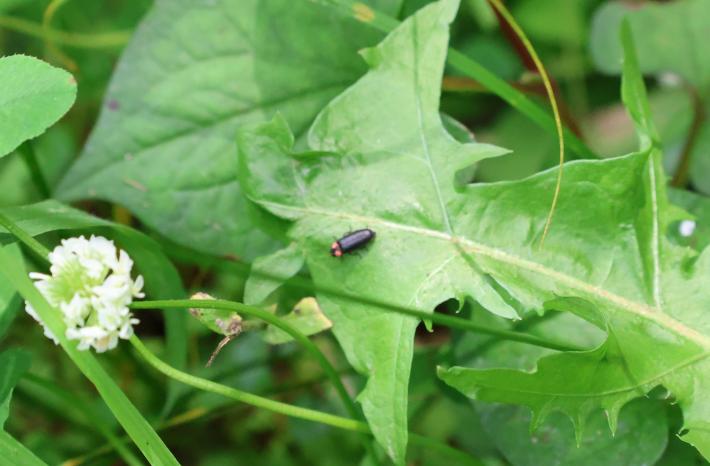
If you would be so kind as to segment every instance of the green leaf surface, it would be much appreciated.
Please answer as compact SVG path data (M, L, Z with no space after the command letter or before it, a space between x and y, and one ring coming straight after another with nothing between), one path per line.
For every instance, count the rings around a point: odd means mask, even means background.
M0 57L0 158L15 150L22 142L40 135L68 111L74 102L76 94L76 82L71 74L32 57L21 55Z
M453 181L456 172L483 158L502 154L504 150L481 144L459 144L445 130L438 112L440 85L448 39L448 25L456 14L457 2L449 1L430 5L403 23L381 44L362 53L373 70L324 109L310 130L309 144L318 151L341 151L341 158L319 152L288 157L294 140L283 118L239 133L242 185L253 200L277 215L298 221L290 236L299 243L317 287L343 289L352 294L383 298L429 310L441 301L479 286L491 294L492 288L474 275L453 244L445 241L441 247L430 247L428 232L446 236L455 228L448 208L458 200ZM403 462L407 439L407 391L416 319L379 312L367 306L327 296L317 297L349 359L356 369L371 376L365 389L358 397L376 438L397 463ZM373 244L361 257L332 258L328 246L348 231L369 226L379 233ZM515 310L502 304L495 310L511 317ZM380 264L398 264L394 269Z
M244 295L244 300L245 304L261 304L286 280L297 274L304 267L304 259L303 254L296 243L292 243L287 247L269 255L258 258L253 262L250 276L246 284Z
M144 234L126 226L101 219L53 200L49 200L28 206L0 209L0 213L7 217L32 236L36 236L55 231L77 231L88 230L112 237L118 241L119 245L128 251L145 280L145 288L149 296L159 299L181 297L185 295L178 272L165 255L160 245ZM180 368L185 367L187 356L187 314L167 309L164 314L166 329L166 355L172 366ZM170 381L170 389L166 398L165 413L171 409L177 395L178 384ZM14 242L15 238L0 227L0 244Z
M447 25L456 12L456 1L435 2L404 22L378 46L363 53L372 71L325 107L310 130L309 144L313 152L293 153L293 137L282 118L239 132L241 184L251 199L272 213L295 222L289 236L302 247L315 285L429 311L447 299L471 296L492 313L507 317L554 303L556 309L574 312L609 333L605 345L591 351L555 355L542 359L535 374L508 370L477 371L458 367L441 373L443 379L466 394L485 399L533 406L537 423L553 410L562 410L580 424L594 408L606 408L613 428L622 405L661 384L673 393L685 414L685 439L710 455L709 407L703 394L710 386L710 331L703 316L710 298L707 285L710 255L672 244L664 234L678 212L667 203L656 136L650 122L643 84L633 59L627 60L627 78L623 93L642 140L642 151L612 160L568 163L555 219L543 250L539 245L557 173L553 170L516 182L460 186L454 183L458 171L483 158L502 154L504 150L483 144L458 144L444 131L438 113L439 89L448 38ZM369 380L359 399L375 436L391 457L401 462L406 443L406 398L416 320L334 297L317 296L350 363ZM333 259L327 251L331 242L352 229L371 227L378 237L359 254Z
M219 0L207 2L177 0L157 3L138 30L121 59L106 96L103 112L80 158L58 187L57 196L65 200L99 198L126 206L144 222L178 243L212 254L231 254L251 259L273 249L272 240L255 226L253 207L249 206L236 182L234 132L241 124L269 119L277 110L283 113L299 134L305 130L322 107L366 70L355 51L374 42L382 35L366 26L350 20L308 0ZM387 11L396 11L400 0L372 0L373 4Z
M638 6L619 1L608 2L602 5L596 13L592 25L590 40L590 49L592 58L596 66L604 72L617 74L621 72L622 66L623 49L618 33L623 18L628 18L637 47L641 73L675 72L702 91L710 91L710 57L706 52L704 45L710 31L710 3L704 0L686 0L681 2L663 3L655 3L651 2Z
M574 427L566 417L559 413L552 414L532 435L529 430L530 414L524 408L509 406L486 407L479 410L482 414L484 425L501 452L514 466L533 466L548 465L571 466L606 466L610 465L641 466L652 464L661 456L666 445L668 434L664 405L657 401L638 399L628 404L621 410L617 431L613 436L609 431L606 420L601 412L592 413L587 420L584 436L578 446L575 442Z
M686 109L686 117L699 118L699 126L688 154L690 161L690 176L693 186L705 194L710 194L710 181L707 176L710 166L710 124L707 116L710 109L710 57L706 52L704 45L710 33L710 2L703 0L687 0L665 4L648 3L638 7L622 2L609 2L600 7L594 18L590 41L591 55L597 67L606 73L619 73L621 69L622 45L618 39L617 33L623 18L628 18L637 47L640 70L644 73L652 74L675 73L690 86L683 89L691 90L690 95L695 102L695 108ZM688 135L684 133L677 141L668 141L683 146Z
M604 177L590 176L584 181L603 193L603 199L585 197L585 202L605 204L602 210L618 205L610 212L619 217L609 226L607 218L597 216L593 223L583 215L560 209L556 218L558 228L569 225L568 233L584 227L597 238L595 245L588 244L575 259L587 261L590 272L605 274L594 283L588 280L573 287L588 288L587 292L573 291L566 287L554 293L560 297L547 305L574 312L607 331L608 337L605 343L592 351L556 354L539 359L534 373L508 369L477 370L458 367L440 371L440 377L451 386L476 399L527 405L533 410L533 426L538 426L552 411L561 411L571 417L579 433L590 412L600 407L606 410L611 430L616 431L619 411L624 404L660 385L665 387L683 410L685 434L681 438L695 446L707 458L710 454L707 414L710 409L704 394L710 385L710 366L707 360L710 348L710 331L702 317L710 300L707 288L710 253L708 249L699 254L691 249L674 244L665 236L677 213L667 202L655 131L652 126L644 87L636 61L630 31L627 25L622 28L622 42L625 48L623 99L636 125L642 149L640 153L603 163L608 164ZM613 166L633 161L638 167L610 179ZM567 190L579 195L583 185L571 176L567 171ZM622 183L635 183L620 196ZM628 208L634 204L637 208L624 214L618 207ZM610 237L598 234L611 225ZM568 274L559 268L550 278ZM615 251L604 254L600 247Z
M710 120L706 119L710 112L710 92L705 99L704 118L703 125L700 127L691 152L690 177L693 186L699 191L707 196L710 196L710 179L707 175L710 171Z
M492 443L513 466L557 465L562 466L604 466L611 465L640 466L654 464L663 452L667 442L669 426L666 417L666 406L659 400L634 400L620 411L617 432L613 436L608 428L606 419L601 411L592 411L585 421L584 435L576 443L574 425L562 413L553 413L534 432L530 432L530 413L525 407L473 402L481 423ZM540 357L554 353L552 350L489 337L474 333L466 333L456 344L456 360L478 369L503 368L531 371ZM514 327L547 339L554 339L563 336L592 348L604 340L605 334L596 327L572 314L556 312L542 316L532 315L526 319L515 323L498 318L483 310L475 309L471 320L485 325L510 329Z

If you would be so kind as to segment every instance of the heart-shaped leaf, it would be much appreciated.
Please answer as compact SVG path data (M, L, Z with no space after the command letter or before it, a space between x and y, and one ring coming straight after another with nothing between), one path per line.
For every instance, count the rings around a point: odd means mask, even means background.
M121 59L106 96L104 109L80 158L60 184L55 195L64 200L99 198L121 204L136 214L142 221L179 243L212 254L229 254L251 259L273 249L273 240L254 225L260 221L260 213L244 199L236 179L234 135L237 127L248 122L263 121L280 110L299 134L307 128L318 111L332 98L357 79L366 70L355 51L372 44L382 35L371 28L340 16L330 8L308 0L217 0L213 1L173 0L158 2L137 31ZM373 0L372 4L386 11L396 11L401 0Z

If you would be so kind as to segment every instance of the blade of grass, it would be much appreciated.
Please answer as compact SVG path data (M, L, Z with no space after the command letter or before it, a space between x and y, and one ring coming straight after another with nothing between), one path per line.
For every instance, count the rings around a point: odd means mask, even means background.
M208 416L215 417L226 415L232 410L239 409L243 410L250 407L244 404L234 405L233 400L229 399L223 403L217 404L212 404L208 407L196 407L174 416L156 426L156 431L162 431L178 426L183 425ZM274 395L299 389L321 383L328 382L327 377L321 375L313 379L287 384L283 384L266 389L264 395ZM75 458L70 459L61 464L61 466L78 466L110 452L114 450L110 444L105 444L95 450ZM264 360L256 360L246 365L256 367L264 364ZM124 444L130 441L124 436L119 439ZM186 386L194 390L194 393L200 392L195 387ZM346 373L352 372L349 368L341 372Z
M51 194L50 188L38 162L36 154L31 141L27 141L22 144L18 150L30 173L33 181L42 198L49 198Z
M8 256L4 245L0 250L0 274L13 285L20 295L32 305L47 326L57 337L63 349L80 370L94 385L104 401L122 426L147 459L153 465L180 465L175 458L149 424L107 373L91 353L77 350L76 345L65 338L65 325L60 317L60 313L47 302L29 278L24 269L7 267L11 260ZM47 251L41 244L40 249L34 250L39 254Z
M130 466L143 466L143 462L113 433L111 429L101 421L101 416L96 412L85 398L76 393L63 389L52 382L32 374L27 374L17 386L18 391L32 398L38 403L45 405L70 422L92 430L96 429L117 452L126 464Z
M4 431L0 430L0 466L47 466L47 464L39 458L11 435Z

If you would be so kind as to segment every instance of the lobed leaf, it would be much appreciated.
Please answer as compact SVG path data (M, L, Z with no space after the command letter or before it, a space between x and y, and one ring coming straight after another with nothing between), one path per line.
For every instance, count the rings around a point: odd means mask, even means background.
M699 254L669 241L665 234L678 212L667 202L655 131L652 127L644 88L635 57L630 28L626 25L621 28L625 51L623 97L639 133L642 152L608 162L615 165L634 160L640 165L613 180L590 178L585 180L603 192L608 208L616 196L610 184L618 186L622 177L637 182L636 193L627 192L625 202L636 208L621 215L616 227L617 235L624 230L632 234L633 245L619 238L612 240L599 236L593 249L600 247L615 248L613 262L602 262L602 254L584 251L590 270L602 271L607 275L599 284L579 283L574 288L556 291L558 299L547 305L577 313L608 332L607 341L592 351L551 355L540 359L533 373L506 369L477 370L458 367L440 370L440 377L451 386L476 399L527 405L533 410L533 426L537 425L551 412L560 410L572 418L579 436L588 414L601 407L605 409L612 432L616 431L618 412L624 404L662 384L669 391L683 410L685 434L681 438L695 446L706 457L710 456L710 440L707 417L710 407L702 394L710 387L710 365L707 360L710 348L710 330L702 316L710 300L706 285L710 255L708 248ZM580 233L570 225L601 231L601 226L579 222L579 216L568 211L559 222L571 232ZM579 191L573 182L566 190ZM624 276L615 275L626 268Z
M456 13L457 1L445 0L427 6L401 24L378 47L362 52L372 70L327 106L317 118L309 133L310 153L293 151L294 138L283 118L239 131L240 183L250 199L276 215L294 222L288 236L301 248L316 286L430 311L447 299L472 297L491 312L512 319L521 311L551 306L578 314L610 334L606 343L593 351L561 354L542 359L535 374L506 370L477 371L460 367L441 371L442 379L465 393L483 399L525 404L534 408L536 423L553 409L568 413L579 425L598 406L607 409L612 428L622 405L661 383L674 393L685 413L686 438L708 455L708 408L701 394L710 386L710 367L705 358L710 348L710 329L701 316L710 298L706 283L710 252L699 254L671 243L664 234L679 213L667 202L655 133L650 123L642 80L630 59L623 91L643 143L639 152L611 160L569 162L554 224L543 250L538 248L555 182L555 170L514 182L471 185L455 184L456 174L479 160L506 152L500 148L478 143L461 144L453 140L443 128L438 112L440 82L448 39L448 25ZM416 320L327 295L317 296L350 363L369 380L359 399L375 437L395 461L402 462L407 440L407 392ZM378 235L360 256L330 257L331 242L352 229L371 227Z

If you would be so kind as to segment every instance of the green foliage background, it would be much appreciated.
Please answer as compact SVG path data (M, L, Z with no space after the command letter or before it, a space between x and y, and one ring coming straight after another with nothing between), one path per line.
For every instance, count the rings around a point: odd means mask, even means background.
M549 235L540 246L557 176L557 142L542 83L520 43L485 0L367 0L173 0L167 1L11 0L0 4L0 216L0 465L71 464L307 465L395 464L558 465L703 465L710 456L710 330L709 326L710 234L710 128L706 116L710 93L710 59L703 50L710 33L710 4L706 0L638 1L511 0L505 3L531 40L553 80L566 128L567 155L561 194ZM65 338L56 348L22 310L22 295L50 317L54 311L30 286L25 272L46 267L31 251L54 246L63 236L105 234L130 252L146 282L147 299L182 299L197 291L249 306L206 309L198 321L177 301L164 303L162 312L140 311L139 342L100 356L77 352ZM375 241L359 254L337 259L327 254L331 242L351 230L368 227L378 232ZM244 321L242 332L226 345L209 368L204 365L225 333L214 319ZM341 416L321 423L303 420L290 405ZM170 366L162 371L144 352L151 350ZM696 230L683 237L679 222L693 219ZM287 404L279 405L250 398L255 393ZM267 325L256 318L268 310Z

